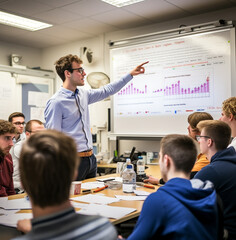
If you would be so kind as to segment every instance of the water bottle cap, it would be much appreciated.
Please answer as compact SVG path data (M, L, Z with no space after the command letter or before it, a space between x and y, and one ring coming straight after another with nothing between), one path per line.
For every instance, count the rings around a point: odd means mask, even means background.
M143 159L143 157L142 156L138 156L138 159Z

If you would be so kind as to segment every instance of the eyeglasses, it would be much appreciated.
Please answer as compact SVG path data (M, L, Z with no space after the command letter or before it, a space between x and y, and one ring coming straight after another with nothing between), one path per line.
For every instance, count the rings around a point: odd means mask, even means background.
M27 123L23 122L15 122L12 124L19 126L19 125L23 125L23 126Z
M211 137L207 136L196 135L196 140L199 141L200 141L200 140L202 137L211 139Z
M81 74L85 73L84 72L84 70L81 66L81 68L74 68L70 69L73 71L76 70Z

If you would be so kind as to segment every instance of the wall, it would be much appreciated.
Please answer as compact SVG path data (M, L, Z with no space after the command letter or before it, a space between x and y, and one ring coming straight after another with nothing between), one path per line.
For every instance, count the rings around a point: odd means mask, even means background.
M29 68L38 67L42 65L42 50L34 48L17 45L0 41L0 64L3 65L10 65L10 55L12 54L16 54L20 56L22 56L22 61L21 65L23 65L29 67Z

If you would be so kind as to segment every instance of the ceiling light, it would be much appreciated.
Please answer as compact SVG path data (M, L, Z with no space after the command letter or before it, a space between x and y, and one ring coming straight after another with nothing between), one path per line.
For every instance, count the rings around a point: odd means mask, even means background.
M129 5L143 1L145 0L102 0L102 1L117 7L121 7Z
M19 28L25 29L31 31L35 31L46 28L53 26L50 24L49 24L34 20L12 14L7 13L0 11L0 24L3 24Z

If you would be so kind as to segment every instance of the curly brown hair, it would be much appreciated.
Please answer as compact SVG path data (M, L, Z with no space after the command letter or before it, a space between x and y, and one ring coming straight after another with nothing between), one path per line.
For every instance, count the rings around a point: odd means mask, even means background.
M64 56L62 57L58 60L55 63L56 66L55 67L58 75L59 75L63 82L65 81L65 76L64 71L67 70L71 72L72 72L72 63L75 62L79 64L81 64L84 62L76 55L69 54L69 55Z
M223 102L223 104L222 109L227 117L229 117L231 113L236 121L236 97L231 97L227 99Z
M0 135L3 135L7 133L16 134L17 132L16 128L15 127L11 122L4 120L0 120Z

